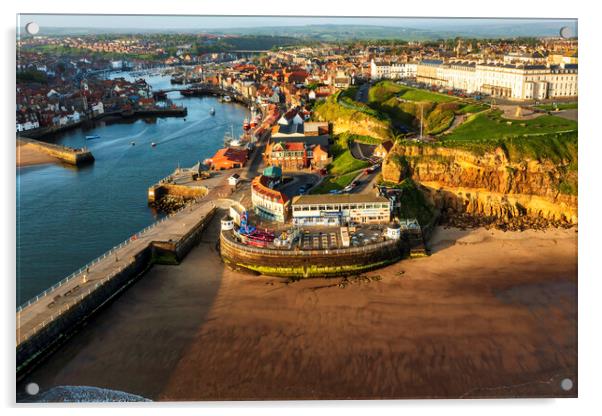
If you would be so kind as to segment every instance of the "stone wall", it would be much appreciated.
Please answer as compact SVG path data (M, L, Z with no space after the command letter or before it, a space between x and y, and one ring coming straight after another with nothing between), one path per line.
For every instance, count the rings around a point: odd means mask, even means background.
M407 256L411 247L421 245L423 241L421 236L411 240L406 238L399 241L388 241L360 247L326 250L276 250L249 246L235 241L232 232L226 231L220 235L220 251L225 264L234 269L253 272L266 275L297 278L318 277L330 277L350 275L368 271L393 263Z

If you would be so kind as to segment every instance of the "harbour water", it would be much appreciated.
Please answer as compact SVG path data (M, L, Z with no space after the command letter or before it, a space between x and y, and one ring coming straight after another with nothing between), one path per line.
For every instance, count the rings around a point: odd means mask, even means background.
M52 164L17 168L17 305L22 303L158 219L158 214L147 206L147 188L155 182L171 173L178 165L187 167L210 156L222 146L224 135L233 126L235 134L242 133L242 122L249 110L237 104L221 103L214 97L181 97L177 91L167 94L176 104L188 107L188 115L184 118L139 119L127 122L97 123L93 128L78 128L45 140L73 147L88 146L95 158L95 164L79 169ZM147 80L155 90L171 88L168 76L146 76ZM86 140L89 135L99 135L100 139ZM215 108L215 116L210 114L211 107ZM128 75L115 73L111 77Z

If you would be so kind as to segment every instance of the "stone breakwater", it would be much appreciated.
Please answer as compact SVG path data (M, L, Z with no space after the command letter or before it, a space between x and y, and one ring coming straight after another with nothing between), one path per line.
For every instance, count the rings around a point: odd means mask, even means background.
M543 219L551 223L576 224L578 220L576 195L563 194L558 191L559 185L564 176L568 161L557 164L547 161L525 160L517 163L509 161L501 149L482 155L477 155L467 151L438 147L396 145L383 165L383 180L397 183L408 177L424 185L428 197L441 210L443 215L466 214L489 217L508 222L520 217L528 217L532 219Z
M16 332L17 344L16 349L17 379L21 378L42 359L50 354L77 331L79 327L144 274L154 264L178 264L199 241L203 231L214 215L217 209L212 202L184 209L133 236L28 302L17 309L16 318Z
M86 149L79 149L43 142L33 139L23 137L19 137L17 140L19 145L28 147L35 151L49 155L65 163L77 166L83 165L94 162L94 158L91 152Z

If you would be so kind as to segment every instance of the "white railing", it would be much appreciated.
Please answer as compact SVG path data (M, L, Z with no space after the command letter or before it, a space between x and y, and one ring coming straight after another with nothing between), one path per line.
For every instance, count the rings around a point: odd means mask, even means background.
M42 298L48 295L72 279L80 275L92 266L98 263L113 254L118 250L126 246L146 233L153 229L160 224L173 217L192 205L198 203L203 197L198 198L194 198L192 204L188 204L178 210L171 213L149 225L132 236L86 264L60 281L56 283L36 296L30 299L26 302L17 307L17 313Z
M191 206L187 205L179 210L168 215L141 230L129 239L124 241L103 254L44 291L17 308L17 313L26 307L47 296L55 290L79 275L88 268L93 265L98 263L129 243L134 240L134 236L138 238L158 225L173 217ZM70 302L63 306L56 312L23 335L18 337L18 343L25 341L52 322L75 305L79 303L93 292L123 271L129 265L125 265L112 272L107 276L96 282L94 286L90 287L85 291ZM195 198L194 203L198 202L203 198Z

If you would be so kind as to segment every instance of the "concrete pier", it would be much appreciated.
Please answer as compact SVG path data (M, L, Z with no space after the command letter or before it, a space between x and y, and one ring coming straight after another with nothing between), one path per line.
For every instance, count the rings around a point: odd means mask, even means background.
M213 216L216 210L214 202L205 202L184 209L163 220L148 227L20 307L16 315L16 333L17 377L23 375L37 362L50 353L72 334L83 322L118 294L155 263L178 263L198 241L203 230Z
M91 152L86 149L78 149L40 141L34 139L22 137L18 137L17 139L22 145L31 147L40 152L45 153L66 163L78 166L94 162L94 158Z

